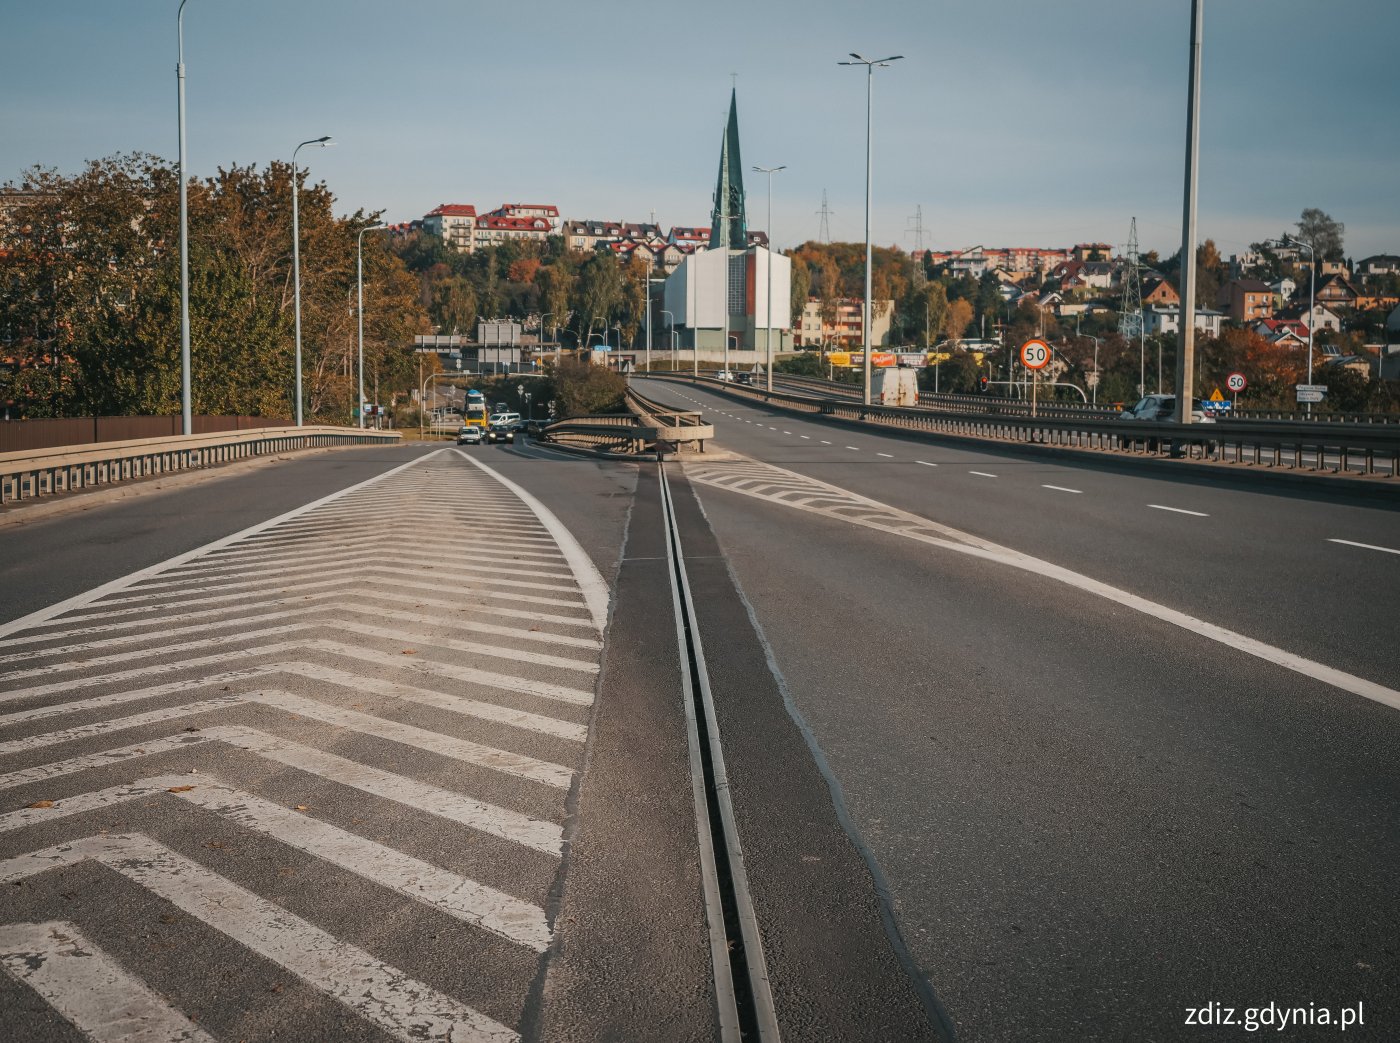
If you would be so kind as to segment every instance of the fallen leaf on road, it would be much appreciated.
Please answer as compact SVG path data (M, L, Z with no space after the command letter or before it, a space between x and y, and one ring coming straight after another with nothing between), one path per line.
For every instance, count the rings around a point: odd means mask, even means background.
M303 811L303 812L308 810L308 806L304 805L296 805L294 809L298 811Z
M167 792L176 793L187 792L192 790L196 787L192 785L185 785L183 786L171 787L167 789Z
M50 808L54 806L54 802L50 800L38 800L27 805L27 807L37 809Z
M403 650L401 654L406 655L412 655L417 654L417 649L407 649Z

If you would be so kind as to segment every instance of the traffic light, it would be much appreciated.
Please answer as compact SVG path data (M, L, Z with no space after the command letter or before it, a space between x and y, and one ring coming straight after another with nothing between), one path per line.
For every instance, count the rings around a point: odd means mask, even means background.
M982 375L979 379L979 390L984 393L986 392L989 382L988 376Z

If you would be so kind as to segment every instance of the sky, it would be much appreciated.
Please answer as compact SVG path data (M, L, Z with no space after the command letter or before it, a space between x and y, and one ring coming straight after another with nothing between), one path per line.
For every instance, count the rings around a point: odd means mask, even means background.
M564 217L707 225L731 83L736 85L745 166L787 166L772 177L772 235L781 248L819 237L823 192L835 241L864 239L866 71L836 64L850 53L905 56L873 77L873 240L880 245L918 246L915 216L921 209L924 247L1067 246L1088 240L1124 245L1134 216L1142 249L1172 254L1181 244L1190 0L801 0L674 2L543 0L472 4L443 0L188 0L184 16L189 168L198 177L224 166L288 159L298 142L330 133L337 147L301 151L313 178L327 182L342 212L381 211L388 222L416 219L441 202L472 203L481 213L505 202L554 203ZM1345 223L1348 254L1400 253L1400 84L1392 56L1400 25L1397 0L1205 0L1198 230L1227 256L1291 228L1304 207L1318 207ZM86 160L134 150L177 158L176 0L0 0L0 181L14 180L35 164L75 173ZM750 228L768 228L767 180L753 173L746 182Z

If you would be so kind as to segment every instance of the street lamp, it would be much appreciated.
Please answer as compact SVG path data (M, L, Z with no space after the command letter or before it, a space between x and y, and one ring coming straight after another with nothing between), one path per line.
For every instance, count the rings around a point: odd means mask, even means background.
M369 231L382 230L388 226L381 223L361 229L357 235L357 279L358 301L358 383L359 405L357 410L360 429L365 428L364 406L365 402L364 391L364 361L363 334L364 330L363 315L363 266L362 247L364 234Z
M662 309L660 313L664 316L670 316L669 329L671 336L671 368L673 372L677 369L676 349L676 334L674 318L674 314L668 310Z
M183 10L187 0L181 0L177 13L178 59L177 68L178 104L179 198L181 303L181 382L182 434L189 435L193 433L192 424L189 295L187 181L185 131L185 72L183 58Z
M849 56L856 60L839 62L840 65L864 65L867 69L867 166L865 218L866 239L865 273L865 290L863 311L864 363L864 382L863 401L865 405L871 405L871 391L872 371L871 360L872 350L870 342L871 322L872 253L871 236L872 122L873 67L886 67L895 60L901 60L903 56L893 56L873 61L865 59L852 51Z
M1313 385L1313 331L1316 323L1315 306L1315 288L1316 258L1313 244L1295 238L1285 234L1283 240L1309 252L1310 264L1310 291L1308 319L1308 385ZM1310 417L1312 410L1312 402L1307 402L1306 407L1306 412Z
M772 261L773 242L772 215L771 203L772 199L772 174L785 169L785 164L771 168L754 166L753 171L767 174L768 190L768 211L767 222L768 226L767 295L767 317L765 343L766 369L765 390L772 392L772 371L773 361L771 339L773 321L772 310L773 306Z
M328 135L302 142L293 152L291 177L293 221L294 311L295 341L295 426L303 426L302 357L299 256L299 236L297 155L302 147L313 144L324 148L334 143Z

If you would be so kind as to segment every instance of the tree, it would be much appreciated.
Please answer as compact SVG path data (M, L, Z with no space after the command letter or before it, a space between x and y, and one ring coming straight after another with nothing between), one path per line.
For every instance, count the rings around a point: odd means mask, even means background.
M792 265L790 295L790 311L791 327L795 330L801 329L802 320L811 290L812 281L810 269L806 261L800 258L792 258Z
M464 277L452 276L439 283L435 290L431 312L435 324L443 334L471 336L475 325L478 305L476 294L471 282Z
M623 288L621 271L614 255L609 251L600 251L593 254L580 268L572 306L581 345L586 346L589 334L599 325L605 326L620 302Z
M949 302L944 319L944 332L949 341L956 341L960 339L973 320L973 306L967 299L959 299Z
M1345 225L1318 208L1308 208L1303 210L1297 223L1298 238L1312 247L1318 260L1339 260L1344 256L1343 243Z

